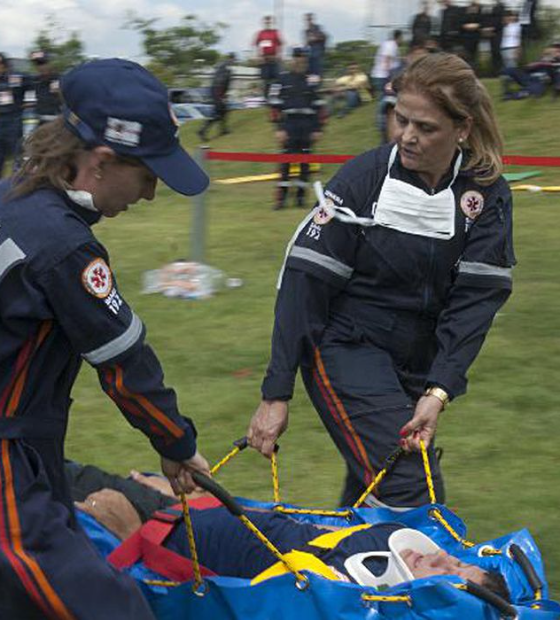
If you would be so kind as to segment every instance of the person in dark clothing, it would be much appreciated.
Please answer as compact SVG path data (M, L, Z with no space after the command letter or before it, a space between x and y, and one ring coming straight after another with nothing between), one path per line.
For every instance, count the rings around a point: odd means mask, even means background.
M412 23L412 45L422 44L429 39L431 34L432 22L429 13L428 1L422 1L422 9L420 13L416 14Z
M492 76L496 77L500 74L503 64L501 52L502 37L506 12L506 8L504 4L501 0L496 0L492 6L486 6L483 15L483 22L482 36L490 43L492 66Z
M560 97L560 42L544 48L540 59L521 68L517 67L505 67L502 72L502 84L503 92L502 96L504 100L517 100L526 98L530 96L537 97L543 96L550 87L553 98ZM514 90L510 87L515 83L519 88Z
M461 10L457 6L453 5L452 0L443 0L442 3L443 7L441 15L440 35L439 42L441 50L448 52L454 52L459 43L459 30L461 14Z
M429 446L437 497L443 498L443 483L433 444L439 415L448 402L466 392L468 369L479 352L496 313L511 294L513 265L511 201L510 189L502 176L502 146L489 95L465 61L452 54L434 53L417 58L392 84L397 95L395 143L365 153L345 164L327 185L319 205L302 221L288 247L279 282L270 362L261 388L261 402L254 414L247 433L250 444L268 458L288 424L288 407L299 368L309 397L347 465L348 473L340 504L352 505L370 484L399 444L409 453L395 463L390 479L384 479L375 496L367 496L366 505L418 506L429 500L420 450L420 438Z
M478 1L474 0L463 10L460 30L461 40L467 62L476 70L478 63L478 49L482 31L483 22L482 7Z
M17 155L17 148L22 136L22 119L24 95L28 87L28 77L11 71L8 58L5 54L0 53L0 176L1 178L7 158Z
M324 59L326 48L327 37L324 31L315 21L314 13L306 13L305 18L306 27L304 33L304 44L308 54L309 62L308 70L311 75L322 76L324 67Z
M42 50L37 50L30 53L30 58L37 70L38 74L33 83L36 96L36 113L40 124L54 120L61 112L62 103L60 95L59 75L53 68L48 53Z
M227 116L228 112L227 101L227 95L230 87L232 76L232 66L236 59L235 53L230 53L216 68L213 77L210 91L213 105L214 107L213 116L207 120L198 132L199 137L203 140L208 140L208 131L213 123L221 123L221 131L220 135L224 135L230 133L227 125Z
M293 53L292 69L282 73L277 83L271 86L269 102L273 121L277 125L276 136L284 153L310 153L312 145L321 136L324 104L317 91L317 81L307 73L308 63L306 52L301 48L294 48ZM277 210L285 207L289 188L292 185L289 174L290 163L282 163L280 167L280 180L278 184L275 204L273 208ZM294 183L297 189L296 196L296 203L299 208L304 206L309 177L309 163L301 163L299 178Z
M165 86L139 64L119 59L89 61L65 74L60 83L65 106L61 117L36 129L26 142L24 163L16 175L0 185L0 513L10 517L0 520L0 583L11 592L9 597L0 597L1 618L91 619L108 618L152 620L153 615L133 581L108 569L75 524L72 500L64 473L64 446L72 389L83 359L96 368L102 388L114 401L131 425L144 433L161 457L162 469L176 489L193 490L192 470L208 473L208 464L197 450L194 423L180 415L175 392L164 385L162 368L152 349L145 343L145 326L120 294L107 251L90 229L102 216L113 218L141 199L153 200L158 176L179 193L191 196L206 189L209 179L180 146Z

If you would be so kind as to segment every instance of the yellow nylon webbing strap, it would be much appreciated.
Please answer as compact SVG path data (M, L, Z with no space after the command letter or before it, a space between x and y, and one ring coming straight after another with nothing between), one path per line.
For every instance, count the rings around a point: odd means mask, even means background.
M236 446L226 455L223 459L213 466L210 472L213 475L218 472L218 470L240 452L240 448Z
M475 546L474 543L468 541L460 536L443 516L438 508L430 510L430 515L438 521L455 540L463 545L464 547L469 548Z
M406 595L378 595L362 594L361 596L362 600L369 602L402 602L410 604L412 600L410 596Z
M308 580L291 562L286 556L290 554L283 555L269 539L252 523L248 517L244 515L240 515L239 518L250 531L262 542L277 559L280 562L285 566L285 568L295 576L298 582L307 584Z
M198 591L202 583L202 579L199 560L198 559L191 516L190 515L190 511L185 493L181 492L180 497L183 509L183 513L187 536L193 567L194 579L193 591Z

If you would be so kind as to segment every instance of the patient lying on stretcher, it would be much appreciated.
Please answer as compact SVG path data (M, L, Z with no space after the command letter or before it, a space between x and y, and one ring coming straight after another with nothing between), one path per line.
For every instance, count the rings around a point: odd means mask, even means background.
M362 585L384 588L415 579L440 575L455 575L483 586L507 600L510 596L502 575L461 561L447 553L421 532L396 523L388 523L341 528L325 527L297 521L282 513L258 510L247 510L246 515L284 555L293 550L302 551L318 559L325 568L322 574ZM132 481L109 475L94 468L69 464L67 472L77 507L92 516L123 540L149 519L149 510L162 509L178 503L167 482L159 477L146 477L134 472ZM276 558L241 522L222 506L210 509L191 511L197 551L201 564L218 575L260 580L273 574ZM191 557L183 522L179 518L164 543L165 547L185 557ZM119 491L105 487L114 485Z

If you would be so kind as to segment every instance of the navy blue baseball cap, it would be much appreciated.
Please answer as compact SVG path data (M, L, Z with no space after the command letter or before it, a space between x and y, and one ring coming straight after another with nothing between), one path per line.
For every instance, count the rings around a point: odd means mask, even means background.
M178 137L179 124L170 106L166 87L148 71L136 62L114 58L88 61L72 69L61 77L61 90L63 101L63 115L67 127L91 147L103 145L111 147L117 154L138 158L172 189L184 195L201 194L207 187L210 179L181 146Z

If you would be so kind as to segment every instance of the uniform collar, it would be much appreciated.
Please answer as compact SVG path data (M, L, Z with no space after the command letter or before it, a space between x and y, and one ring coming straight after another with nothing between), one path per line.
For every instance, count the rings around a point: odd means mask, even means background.
M102 215L93 205L93 201L86 199L86 197L79 194L88 194L85 192L75 192L71 190L62 192L63 197L67 205L82 219L89 225L91 226L98 222L101 219Z

